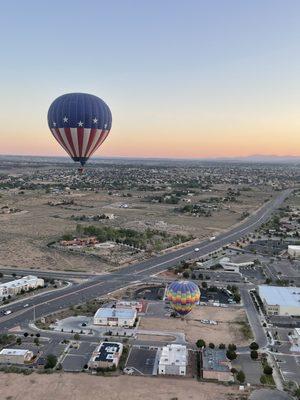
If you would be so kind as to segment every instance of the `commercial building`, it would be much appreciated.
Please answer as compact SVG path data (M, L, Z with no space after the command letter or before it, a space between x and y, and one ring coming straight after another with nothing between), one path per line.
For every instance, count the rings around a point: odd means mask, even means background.
M125 301L121 300L123 301L117 301L116 306L116 308L132 308L136 309L137 312L141 312L143 308L143 303L138 301Z
M213 349L207 348L203 350L202 357L202 375L204 379L209 379L216 380L224 382L229 382L234 380L233 375L231 372L231 364L228 360L226 356L226 350L218 349Z
M132 327L134 324L137 316L137 312L135 308L99 308L94 316L94 324L97 325L115 326L124 327Z
M188 359L188 354L186 346L182 345L175 344L171 344L163 347L162 349L159 361L158 370L158 374L171 375L182 375L182 376L186 375L186 370Z
M259 295L264 305L267 315L292 316L300 316L300 288L294 287L280 287L276 286L260 285L258 288Z
M2 349L0 352L0 363L3 364L22 364L27 363L31 361L33 357L33 352L28 350L20 349Z
M27 291L38 288L39 287L43 287L44 285L44 279L29 275L19 279L13 281L0 284L0 299L2 299L10 295L10 296L14 296L22 292L23 291Z
M292 257L296 258L300 258L300 246L298 245L288 245L288 254Z
M97 346L90 359L88 366L91 370L99 368L110 368L114 366L117 367L123 350L123 346L121 343L113 342L103 342L98 346Z

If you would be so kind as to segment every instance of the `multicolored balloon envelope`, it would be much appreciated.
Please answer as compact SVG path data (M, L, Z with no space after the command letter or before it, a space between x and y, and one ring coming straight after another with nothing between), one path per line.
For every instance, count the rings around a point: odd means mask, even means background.
M78 161L83 166L89 158L104 141L108 135L110 131L112 123L112 117L111 112L107 104L99 98L93 95L82 93L69 93L58 97L51 105L48 112L48 125L54 137L74 161Z
M198 287L195 283L188 281L173 281L169 286L167 290L166 296L167 300L169 300L172 307L177 313L183 316L188 314L192 310L193 306L199 302L200 298L200 291Z

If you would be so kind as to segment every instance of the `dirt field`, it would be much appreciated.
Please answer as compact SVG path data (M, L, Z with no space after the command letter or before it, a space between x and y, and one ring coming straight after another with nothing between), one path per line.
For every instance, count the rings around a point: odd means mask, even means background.
M0 208L6 206L22 210L20 213L0 215L0 257L2 266L54 270L89 271L99 273L116 267L104 258L103 260L91 255L84 255L47 247L48 243L59 240L64 233L73 233L78 222L71 219L72 215L78 216L85 215L97 215L103 213L113 213L116 219L90 223L96 226L103 224L114 227L130 228L143 230L147 228L163 230L171 234L178 234L191 235L197 238L204 238L222 231L239 222L242 212L250 212L261 206L270 193L256 189L249 192L242 192L238 203L228 203L224 209L214 212L211 217L198 217L174 212L174 205L168 204L154 204L143 202L145 192L131 192L132 197L126 198L127 208L120 208L120 204L125 200L108 195L107 191L91 192L75 192L57 195L49 194L42 190L31 191L27 190L20 194L13 190L1 190L0 197ZM226 193L227 186L217 188L208 195L221 197ZM46 203L59 200L74 201L73 205L65 205L51 206ZM195 202L209 196L203 193L196 196L192 201ZM141 255L135 257L145 256Z
M145 317L141 319L139 329L151 330L184 332L186 336L186 340L194 344L199 338L204 339L207 343L212 342L216 345L223 343L225 344L234 343L239 346L247 345L249 341L245 340L243 335L240 331L240 326L237 322L246 320L245 310L232 308L222 308L205 306L194 309L188 316L183 319L177 318L149 318ZM217 321L219 325L208 325L200 323L200 319L207 319Z
M223 400L232 398L230 394L237 393L235 389L215 384L207 383L200 383L196 381L187 379L157 378L150 378L126 376L112 377L103 377L80 374L61 374L43 375L33 374L29 376L10 374L0 374L1 400L39 400L45 398L59 400L94 400L98 399L113 400L137 400L144 399L167 400L176 399L181 400L185 399L194 400Z

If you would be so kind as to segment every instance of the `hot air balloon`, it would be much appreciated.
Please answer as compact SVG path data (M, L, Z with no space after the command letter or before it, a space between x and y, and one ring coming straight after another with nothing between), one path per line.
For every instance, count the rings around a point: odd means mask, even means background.
M112 117L111 112L107 104L101 99L93 95L84 93L69 93L61 96L54 100L49 109L48 114L48 125L54 137L75 162L80 162L82 168L89 158L104 141L107 137L110 131L112 123Z
M169 300L172 307L176 312L182 316L186 315L192 310L193 306L199 302L200 298L200 291L198 287L195 283L188 281L173 281L167 289L166 297L168 301Z

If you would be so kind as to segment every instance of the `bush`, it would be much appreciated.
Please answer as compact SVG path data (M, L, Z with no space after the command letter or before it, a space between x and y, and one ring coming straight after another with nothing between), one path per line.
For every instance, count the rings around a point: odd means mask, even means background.
M206 346L206 344L204 340L203 339L199 339L198 341L197 339L196 346L199 348L205 348Z
M46 369L53 369L56 365L57 361L57 357L56 356L52 354L48 354L46 358L45 370Z
M235 344L229 344L228 346L228 350L231 351L236 351L237 348Z
M264 374L267 375L272 375L273 371L273 368L271 366L267 365L266 365L263 370Z
M255 342L252 342L249 347L250 347L251 350L258 350L259 349L259 345Z
M214 349L215 347L214 343L209 343L209 348Z
M231 361L237 358L237 355L235 351L231 350L227 350L226 355L227 358Z
M265 375L263 375L260 377L260 381L262 384L266 384L267 383L267 379Z
M237 373L236 378L240 383L244 383L245 381L245 375L243 371L241 370Z
M226 345L222 343L219 344L219 349L226 349Z

